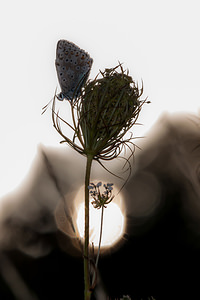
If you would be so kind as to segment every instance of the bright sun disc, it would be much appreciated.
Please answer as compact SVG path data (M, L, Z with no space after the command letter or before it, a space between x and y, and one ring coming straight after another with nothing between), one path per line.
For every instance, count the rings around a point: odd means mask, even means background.
M124 230L124 217L122 212L119 206L115 203L111 202L104 210L103 229L101 245L103 247L110 246L116 243L122 237ZM93 243L96 248L99 243L100 228L101 218L101 209L95 209L90 203L90 243ZM81 238L85 237L84 236L84 203L81 203L78 209L77 220L77 227Z

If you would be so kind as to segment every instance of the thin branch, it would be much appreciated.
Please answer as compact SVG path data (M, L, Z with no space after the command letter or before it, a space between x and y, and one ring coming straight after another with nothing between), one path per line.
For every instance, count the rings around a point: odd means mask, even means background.
M97 255L95 265L95 271L93 275L92 282L92 286L94 290L95 284L94 285L95 281L95 280L97 276L96 272L97 274L97 270L98 264L100 253L101 243L102 239L103 227L103 221L104 211L104 207L102 206L101 216L100 231L99 242Z

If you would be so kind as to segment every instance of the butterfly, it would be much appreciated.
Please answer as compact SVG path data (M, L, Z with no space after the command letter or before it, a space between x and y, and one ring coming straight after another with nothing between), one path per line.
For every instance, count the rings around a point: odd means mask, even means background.
M55 63L58 79L60 85L61 91L57 96L58 100L62 101L65 99L72 101L77 99L81 93L81 89L87 80L92 66L93 60L88 53L81 49L73 43L66 40L59 40L57 44L56 57Z

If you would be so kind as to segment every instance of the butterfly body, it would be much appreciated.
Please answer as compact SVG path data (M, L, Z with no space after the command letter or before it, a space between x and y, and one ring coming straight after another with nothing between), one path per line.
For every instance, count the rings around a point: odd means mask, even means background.
M57 95L57 98L62 101L62 100L66 99L71 101L76 99L80 96L81 90L89 75L93 61L93 60L88 53L81 49L73 43L65 40L59 40L57 44L56 59L55 63L59 82L61 89L61 93Z

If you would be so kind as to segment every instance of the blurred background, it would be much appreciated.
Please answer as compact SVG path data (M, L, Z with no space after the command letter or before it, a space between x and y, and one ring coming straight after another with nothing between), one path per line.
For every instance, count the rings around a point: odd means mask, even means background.
M66 39L73 42L90 54L94 61L89 78L94 78L100 69L117 66L119 60L128 69L130 74L140 85L144 84L144 96L152 103L144 106L138 121L141 125L135 126L133 132L136 144L142 147L142 151L137 150L133 174L123 193L126 228L120 247L112 248L101 258L98 297L103 300L105 291L114 299L126 293L139 300L154 296L156 300L171 299L193 299L191 295L199 296L198 271L200 266L199 237L200 232L199 183L199 140L199 86L200 54L199 31L200 26L198 1L170 1L147 0L101 1L37 1L12 0L1 4L0 17L1 45L0 51L1 101L0 135L1 139L0 162L0 251L0 298L7 300L35 300L58 299L64 294L75 299L82 299L82 258L78 258L77 248L70 223L64 219L59 206L61 196L45 162L43 154L47 155L63 193L67 197L69 215L73 214L72 200L83 183L85 161L69 151L65 145L59 145L60 137L52 126L50 110L41 116L42 109L52 98L58 85L55 67L56 44L59 39ZM95 165L93 178L99 180L99 176L104 176L108 180L112 180ZM116 163L111 170L119 170ZM56 210L57 214L56 220L54 214Z
M163 111L182 111L198 113L199 107L199 78L200 62L199 58L200 44L198 39L200 22L198 13L199 9L199 1L175 0L164 1L154 0L150 1L146 0L137 1L133 0L117 1L112 0L99 2L90 0L76 1L61 0L53 1L26 1L22 0L16 1L11 0L1 4L0 20L1 42L0 68L1 88L1 104L0 135L1 139L0 174L1 181L0 196L15 188L26 175L39 143L59 147L60 138L52 127L50 113L41 116L42 107L52 99L58 84L54 62L57 41L62 38L73 42L89 53L94 60L90 78L94 78L100 69L117 65L119 60L128 69L132 77L141 84L142 79L144 84L144 99L147 95L152 104L144 108L138 121L144 125L138 126L134 129L134 136L144 136Z

